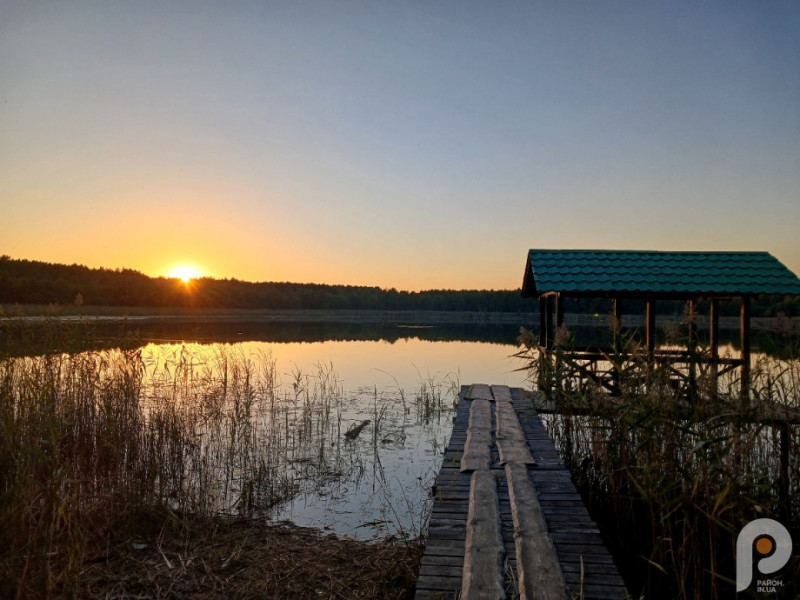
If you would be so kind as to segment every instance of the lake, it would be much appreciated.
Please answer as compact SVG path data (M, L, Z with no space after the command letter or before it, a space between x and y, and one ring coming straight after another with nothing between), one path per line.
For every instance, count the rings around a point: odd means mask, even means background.
M145 362L172 360L181 350L200 357L217 353L221 348L255 362L274 361L278 387L291 396L297 384L314 389L321 378L337 380L337 390L329 408L338 424L335 432L324 431L326 451L333 456L334 467L316 465L310 474L302 468L313 459L305 455L293 459L298 467L292 474L297 494L271 509L269 517L276 520L290 520L299 525L316 527L359 538L369 538L390 534L416 535L423 531L432 481L440 466L442 454L452 427L452 412L460 384L480 382L525 386L525 373L517 370L523 363L512 356L517 346L499 343L418 339L411 331L409 336L393 340L364 340L297 342L277 342L259 341L210 343L149 343L142 349ZM348 439L343 434L369 419L361 434ZM429 410L424 409L424 395L435 397L438 404ZM379 421L380 431L374 431Z
M257 516L276 521L285 520L365 540L392 534L413 537L423 532L431 500L430 491L450 435L454 407L460 385L479 382L517 386L526 385L522 361L514 356L519 324L482 322L424 325L401 321L387 323L246 321L224 318L53 319L49 326L30 318L13 323L18 328L4 338L19 340L15 351L4 350L23 363L7 373L53 373L60 395L69 403L74 386L64 379L66 373L84 388L99 390L95 400L82 401L80 412L94 424L107 389L127 388L128 373L142 373L130 398L141 415L131 422L135 439L149 439L124 452L139 456L153 448L170 463L152 484L158 497L175 499L175 508ZM31 364L39 356L50 362ZM75 431L88 428L76 421ZM117 485L128 485L125 474Z
M182 398L200 397L208 375L217 378L220 360L235 359L252 365L253 390L267 389L272 408L253 418L253 426L270 447L259 458L256 447L252 459L265 462L263 470L274 502L257 502L240 466L222 466L211 476L201 476L216 511L241 512L245 496L250 510L272 520L287 520L366 540L390 534L415 535L424 532L430 489L451 431L453 408L460 385L473 382L528 387L523 360L514 357L519 323L481 321L417 326L412 322L395 323L242 321L238 319L212 318L204 319L134 319L124 322L90 322L88 335L81 334L84 350L73 350L73 355L109 352L121 336L140 349L155 410L163 408L165 390L177 386L179 364L187 390ZM209 430L197 431L205 457L215 452ZM259 379L263 364L270 365L267 384ZM271 433L279 420L280 432Z
M384 322L258 320L173 318L67 319L0 321L0 383L4 423L10 423L0 459L10 482L13 521L22 524L17 538L26 544L28 507L40 505L45 528L55 510L69 514L70 531L90 531L95 513L114 515L167 506L175 515L240 515L261 523L289 522L366 541L394 535L411 538L424 534L433 499L430 492L451 432L455 401L461 385L479 382L529 387L516 342L520 323L480 320L456 323L388 319ZM753 490L764 492L753 501L760 508L796 502L796 480L784 474L797 472L797 427L788 430L791 436L755 425L726 422L728 409L717 415L719 396L704 404L715 418L678 424L668 405L650 404L651 394L640 394L617 406L623 418L545 417L557 442L580 470L574 476L598 513L592 516L612 542L618 530L616 517L606 524L603 516L619 514L602 495L613 475L619 490L608 498L630 498L635 491L624 478L628 465L650 466L651 497L661 497L669 511L672 483L694 473L725 473L717 498L724 498L733 482L748 492L729 495L746 509ZM771 359L777 370L765 372L770 395L796 406L797 369ZM779 335L758 331L753 333L753 360L794 357L797 347ZM620 540L617 559L636 578L647 572L633 556L646 555L647 547L633 552ZM719 354L738 356L738 331L723 332ZM591 343L603 344L610 332L600 326L577 332ZM701 509L692 518L705 514L703 498L680 504ZM680 459L668 454L649 457L648 453L675 448ZM651 434L630 423L658 425ZM651 531L646 519L630 531ZM721 535L717 548L730 548L730 541ZM654 523L671 525L672 512ZM664 470L669 464L681 466L677 473ZM719 564L733 564L723 551ZM610 452L622 447L619 461ZM737 398L726 391L721 398Z

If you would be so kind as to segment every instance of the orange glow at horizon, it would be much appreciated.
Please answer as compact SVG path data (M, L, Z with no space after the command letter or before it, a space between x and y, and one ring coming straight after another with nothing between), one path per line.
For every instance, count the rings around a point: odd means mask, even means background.
M172 267L168 272L168 277L182 280L184 283L188 283L190 280L205 276L203 272L200 268L190 264L179 264Z

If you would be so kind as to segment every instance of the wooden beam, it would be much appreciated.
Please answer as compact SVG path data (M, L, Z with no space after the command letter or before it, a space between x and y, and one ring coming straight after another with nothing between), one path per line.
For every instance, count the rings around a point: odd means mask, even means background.
M616 352L619 348L619 335L621 331L622 323L622 302L620 298L612 298L613 332L613 347ZM620 391L620 372L615 362L612 362L611 382L611 386L610 390L612 394L618 394Z
M716 377L717 368L719 356L719 308L717 299L710 299L709 329L709 342L711 361L712 374L715 379Z
M553 347L554 337L553 300L552 296L548 295L546 299L546 347L549 349Z
M656 337L656 302L654 298L648 297L646 304L646 344L648 355L648 360L653 361L655 353Z
M547 525L535 491L529 479L526 465L514 462L505 465L505 472L508 485L514 531L517 571L519 580L520 596L521 600L562 600L568 597L563 575L557 554L549 535Z
M695 300L688 300L688 319L689 321L688 344L687 348L689 356L689 392L690 402L695 400L697 389L696 383L697 371L697 341L696 304Z
M503 586L502 569L504 553L504 548L501 531L500 514L497 492L497 481L493 472L487 468L473 472L471 477L463 569L461 598L465 600L488 599L497 600L506 598Z
M622 300L619 298L613 298L612 301L612 311L615 321L615 329L614 333L616 336L621 328L622 322Z
M740 328L741 342L741 358L742 362L741 373L741 392L743 397L747 396L749 392L750 368L751 351L750 344L750 334L751 304L749 296L743 296L741 304L741 324Z
M560 294L556 294L555 301L556 327L561 327L564 322L564 307L563 298Z
M689 335L688 344L689 350L693 351L697 343L697 325L696 321L697 317L696 309L697 309L695 300L688 300L688 324L689 328L688 335Z
M547 305L546 297L540 295L539 300L539 324L540 328L539 335L539 347L546 347L547 343L547 323L546 319Z
M509 387L503 386L492 386L491 389L495 399L495 419L496 423L495 438L501 466L513 462L525 465L537 465L526 442L526 436L513 405Z
M488 468L492 459L490 447L492 443L492 414L490 401L481 397L472 401L470 408L469 422L467 432L467 436L460 464L460 471L465 472ZM490 397L491 393L487 385Z

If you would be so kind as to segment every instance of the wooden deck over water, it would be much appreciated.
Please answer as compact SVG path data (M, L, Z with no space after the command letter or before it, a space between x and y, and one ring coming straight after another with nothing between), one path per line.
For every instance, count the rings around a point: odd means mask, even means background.
M624 584L558 453L533 407L532 397L522 389L477 384L462 387L453 429L434 491L435 499L415 595L416 600L438 599L517 598L528 600L535 598L621 599L626 597ZM514 439L520 436L525 450L515 446ZM481 420L488 428L488 437L481 430Z

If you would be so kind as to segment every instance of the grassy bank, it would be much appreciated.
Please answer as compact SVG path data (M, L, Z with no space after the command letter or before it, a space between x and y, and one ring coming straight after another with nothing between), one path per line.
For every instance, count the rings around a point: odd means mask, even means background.
M19 598L102 597L115 593L152 597L264 597L331 598L348 597L407 598L419 556L419 541L411 538L368 543L340 540L286 526L266 526L271 509L297 493L299 487L362 468L359 455L348 449L339 401L343 390L333 370L322 365L309 375L295 370L288 385L279 385L274 359L244 356L231 347L196 350L182 346L160 357L144 356L140 348L0 359L0 588ZM407 409L425 411L441 408L441 396L424 387ZM381 438L379 413L371 430L376 444Z
M422 547L418 544L396 539L388 539L366 543L338 537L287 523L272 524L252 519L166 515L149 512L129 516L136 524L117 533L92 556L88 556L72 591L77 598L150 598L175 599L192 598L204 600L228 598L253 599L309 598L398 600L412 598Z
M730 598L734 596L736 536L745 524L754 519L767 516L783 523L798 541L800 531L800 424L783 424L777 416L800 409L800 370L796 331L786 331L784 359L762 357L753 368L749 395L743 395L735 373L715 379L708 367L698 369L695 379L677 379L669 364L651 364L635 338L620 338L609 346L607 365L618 372L620 394L612 397L597 385L579 377L569 357L570 334L564 330L551 357L537 350L531 335L523 333L532 381L555 401L556 414L546 417L551 432L591 512L602 529L632 595L652 599ZM780 573L785 585L779 597L794 598L799 592L800 562L795 548L794 557Z

